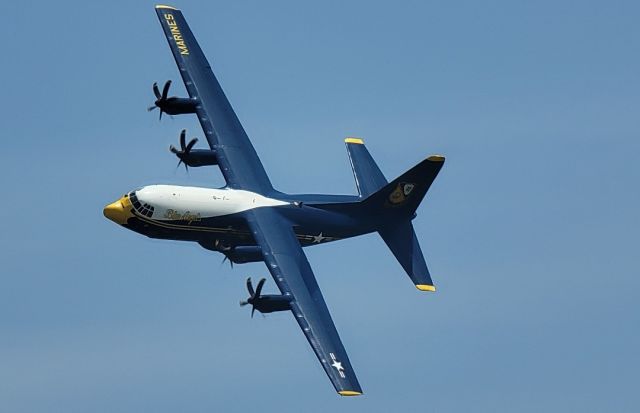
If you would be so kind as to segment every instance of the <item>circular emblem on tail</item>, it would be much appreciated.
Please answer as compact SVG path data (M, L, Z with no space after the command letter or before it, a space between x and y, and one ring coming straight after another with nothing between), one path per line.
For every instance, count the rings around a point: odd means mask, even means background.
M413 190L416 185L412 183L408 183L400 182L389 196L388 199L389 203L393 205L398 205L404 203L410 194Z

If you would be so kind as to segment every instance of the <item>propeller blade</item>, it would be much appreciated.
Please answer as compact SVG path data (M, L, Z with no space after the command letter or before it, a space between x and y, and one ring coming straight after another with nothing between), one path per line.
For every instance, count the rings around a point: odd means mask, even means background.
M247 305L248 303L249 305L249 302L244 300L241 300L240 302L240 306L243 307Z
M251 318L253 318L255 311L255 305L252 306Z
M175 153L173 154L177 154L179 153L178 149L177 149L172 145L170 145L170 152Z
M246 283L247 289L252 299L255 295L255 292L252 285L251 278L252 277L248 277L246 281Z
M181 150L184 152L186 148L186 129L183 129L180 134L180 142Z
M222 264L223 264L227 261L229 261L230 265L230 266L233 270L233 265L234 265L233 261L230 260L228 256L225 255L223 259Z
M154 82L153 85L153 91L156 97L156 99L160 99L161 97L161 95L158 86L157 82Z
M172 81L168 79L163 88L162 95L162 99L165 100L167 99L168 92Z
M184 151L185 151L185 154L188 154L196 143L198 142L198 140L197 138L193 138L187 145Z
M257 286L255 294L256 298L259 298L261 295L261 291L263 287L265 282L266 282L266 278L262 278L259 282Z
M160 111L159 120L161 120L163 112L162 108L160 108Z
M157 108L157 106L153 105L155 106L151 106L146 109L149 111L151 111Z

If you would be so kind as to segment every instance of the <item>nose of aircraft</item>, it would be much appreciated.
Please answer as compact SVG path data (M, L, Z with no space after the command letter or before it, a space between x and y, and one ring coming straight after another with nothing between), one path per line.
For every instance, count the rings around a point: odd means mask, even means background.
M114 222L121 225L126 224L128 219L134 215L131 212L131 204L128 197L123 197L118 200L106 206L103 211L105 217Z

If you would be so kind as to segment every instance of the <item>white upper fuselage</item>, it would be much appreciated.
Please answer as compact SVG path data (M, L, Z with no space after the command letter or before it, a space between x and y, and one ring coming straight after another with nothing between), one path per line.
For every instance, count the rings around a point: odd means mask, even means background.
M255 208L287 205L287 202L265 197L259 194L244 190L226 189L219 189L166 185L150 185L135 191L135 195L141 204L153 207L151 218L155 220L198 220L203 218L234 214Z

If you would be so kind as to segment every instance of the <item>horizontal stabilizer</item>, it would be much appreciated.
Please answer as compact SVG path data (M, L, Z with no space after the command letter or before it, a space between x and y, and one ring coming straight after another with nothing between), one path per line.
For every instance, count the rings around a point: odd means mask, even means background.
M363 140L359 138L346 138L345 142L359 195L364 198L370 195L387 184L387 181L365 146Z
M436 291L429 272L420 246L413 227L411 221L404 221L396 225L378 231L384 241L412 281L418 290L427 291Z

